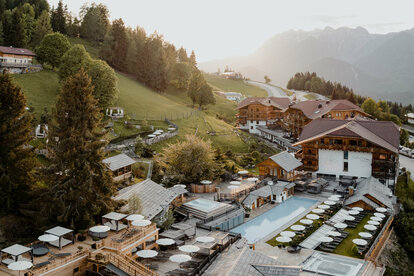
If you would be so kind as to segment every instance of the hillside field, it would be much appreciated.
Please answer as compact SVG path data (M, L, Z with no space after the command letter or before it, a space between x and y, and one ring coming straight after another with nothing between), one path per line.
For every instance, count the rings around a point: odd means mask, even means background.
M219 76L214 75L205 73L204 76L207 82L216 90L224 92L238 92L245 96L245 97L254 96L266 97L268 95L265 90L253 85L247 83L242 80L238 80L226 79Z

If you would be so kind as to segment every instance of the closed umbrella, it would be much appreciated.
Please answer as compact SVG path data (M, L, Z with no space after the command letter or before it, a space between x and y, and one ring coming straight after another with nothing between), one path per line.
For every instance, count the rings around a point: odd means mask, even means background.
M212 183L212 181L208 180L202 180L200 183L204 185L208 185Z
M376 212L375 211L374 216L381 218L385 218L385 215L381 213Z
M293 231L284 231L279 234L282 236L291 238L294 237L296 235Z
M206 243L213 242L215 239L213 237L203 236L199 236L201 237L197 237L196 240L197 241L202 243Z
M159 245L165 246L172 245L176 242L172 239L166 238L161 238L163 239L159 239L155 242Z
M258 179L257 177L250 177L252 178L247 178L247 180L251 182L255 182L259 180Z
M341 236L341 233L337 231L329 231L327 234L330 236L338 237Z
M26 261L18 261L16 262L11 263L8 265L8 269L15 271L19 271L19 275L20 275L20 271L25 270L26 270L32 267L34 265L30 262Z
M376 211L382 213L388 212L386 211L388 210L382 207L378 207L377 209L376 207Z
M370 220L377 221L381 221L384 219L379 217L373 216L371 218L370 216Z
M316 220L320 218L318 215L313 214L309 214L305 217L312 220Z
M294 225L290 227L292 230L297 231L301 231L305 230L305 227L302 225Z
M56 241L60 238L59 237L54 235L49 234L46 234L39 236L38 239L43 242L51 242Z
M282 236L280 236L276 238L276 241L283 243L287 243L292 241L292 239L288 237Z
M139 214L131 214L133 215L129 215L126 219L129 221L141 220L144 219L144 216Z
M355 210L360 212L363 211L363 208L359 207L353 207L352 210Z
M334 224L334 227L340 229L345 229L347 226L347 224L343 223L338 223Z
M151 223L151 221L147 220L135 220L137 221L133 221L132 224L134 226L140 227L144 227L150 225Z
M345 216L344 219L347 221L354 221L355 219L355 217L351 216L347 215L349 216Z
M309 225L313 223L313 221L309 219L304 219L300 220L301 223L307 225Z
M323 204L330 205L335 205L336 203L334 201L328 200L323 202L325 203Z
M352 242L357 245L361 245L362 246L367 245L367 241L362 239L353 239Z
M330 206L329 205L321 204L322 205L318 205L319 210L320 209L324 209L325 210L330 208Z
M359 232L359 236L361 236L363 238L371 238L372 236L373 235L367 232Z
M356 210L351 210L347 213L350 215L358 215L360 212Z
M323 209L315 208L317 209L313 209L312 212L317 214L321 214L325 212Z
M377 221L371 220L367 222L368 224L373 225L377 225L381 224Z
M323 236L319 238L319 241L324 243L328 243L333 241L333 238L327 236Z
M197 252L201 249L197 246L193 245L183 245L185 246L181 246L180 245L179 250L187 253L192 253Z
M339 201L339 198L334 196L330 196L328 199L328 200L335 201Z
M239 181L230 181L229 183L232 185L239 185L242 183Z
M168 259L173 262L180 263L186 262L191 260L191 256L183 254L175 254L177 255L173 255Z
M368 224L366 224L365 226L364 224L364 228L370 231L374 231L378 228L376 226Z

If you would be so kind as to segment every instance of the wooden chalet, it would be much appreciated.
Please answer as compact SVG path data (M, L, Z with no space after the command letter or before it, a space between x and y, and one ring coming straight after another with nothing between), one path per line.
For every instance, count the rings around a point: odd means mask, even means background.
M317 119L306 125L297 143L293 144L297 146L301 145L303 149L299 153L303 164L301 169L315 174L319 177L332 178L341 178L342 176L353 177L368 177L373 176L393 186L395 182L398 163L399 138L400 134L399 127L392 122L388 121L358 120L341 120Z
M103 161L104 164L106 164L113 174L113 178L115 182L117 182L125 180L131 177L132 175L132 165L136 163L136 161L125 154L122 153L105 159Z
M303 164L298 160L291 154L286 151L269 157L265 160L257 165L259 169L259 175L262 177L276 177L282 180L293 180L296 173L296 169L300 167Z
M33 65L33 60L36 55L31 51L27 49L2 46L0 46L0 66L1 72L4 68L10 73L24 73L28 71L28 68L37 67L41 68L41 65Z

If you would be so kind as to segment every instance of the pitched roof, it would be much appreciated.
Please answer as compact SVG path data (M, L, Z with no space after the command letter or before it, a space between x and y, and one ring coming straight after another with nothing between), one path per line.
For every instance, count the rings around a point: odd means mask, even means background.
M117 170L117 169L125 167L133 164L137 162L136 161L125 154L122 153L105 159L102 162L108 165L110 170L113 171Z
M270 157L271 160L273 161L286 171L288 172L293 170L297 168L302 165L302 164L303 163L298 160L291 154L286 151L279 153Z
M261 275L266 276L299 276L301 271L301 267L297 266L274 265L252 265Z
M130 186L120 190L117 196L114 197L115 200L127 200L133 195L137 194L141 200L142 209L141 214L151 220L153 218L167 208L172 201L178 196L180 195L180 191L177 192L175 189L167 189L151 180L150 178L139 183Z
M375 121L353 120L342 120L322 119L318 119L311 122L305 126L299 138L298 142L293 145L296 146L306 142L326 136L344 136L349 137L362 138L372 143L396 153L398 152L400 137L399 127L392 122L388 121Z
M5 54L21 55L32 56L37 56L33 52L27 49L21 48L8 47L4 46L0 46L0 52L4 53Z
M290 103L290 99L287 97L251 97L244 99L238 106L239 109L252 104L260 104L266 106L273 106L279 108L279 109L284 110L288 108Z
M260 188L251 192L250 194L255 196L259 196L260 197L265 198L272 195L272 191L271 186L266 185L266 186Z
M304 114L304 115L310 119L315 119L321 117L327 113L332 110L342 111L349 110L356 110L364 113L362 109L358 106L347 100L337 99L339 100L311 100L299 102L291 106L290 108L301 110Z
M373 177L368 177L370 178L364 179L358 183L353 195L345 201L346 206L361 200L372 206L374 208L378 207L376 203L375 203L366 196L368 195L374 198L383 204L388 208L393 208L393 201L391 196L392 194L391 190L383 184L377 179Z

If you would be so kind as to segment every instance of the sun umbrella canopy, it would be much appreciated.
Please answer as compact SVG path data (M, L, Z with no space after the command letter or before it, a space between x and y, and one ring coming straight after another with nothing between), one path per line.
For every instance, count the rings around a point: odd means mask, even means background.
M145 258L152 258L158 255L158 252L154 250L141 250L136 253L136 254L138 257Z
M15 271L21 271L26 270L32 267L34 265L30 262L26 261L18 261L16 262L11 263L8 265L8 269Z
M305 226L301 225L294 225L290 227L292 230L297 231L301 231L305 230Z
M331 197L335 197L340 198L342 197L342 195L336 194L332 195L331 196Z
M382 213L388 212L387 211L387 209L382 207L378 207L377 209L376 207L376 211Z
M359 232L359 236L363 237L364 238L371 238L372 236L373 235L367 232Z
M251 182L255 182L259 180L258 179L257 177L251 177L246 179Z
M374 216L381 218L385 218L385 215L381 213L376 212L375 211Z
M347 224L343 223L338 223L334 224L334 227L340 229L345 229L347 226Z
M199 236L201 237L197 237L196 240L197 241L202 243L206 243L213 242L215 239L213 237L203 236Z
M241 187L235 185L231 185L229 186L228 187L228 188L234 190L232 189L237 189Z
M363 208L359 207L353 207L352 210L355 210L360 212L363 211Z
M317 209L313 209L312 212L317 214L321 214L325 212L323 209L315 208Z
M137 221L133 221L132 224L134 226L140 227L144 227L150 225L151 223L151 221L147 220L135 220Z
M177 184L173 186L176 187L187 189L185 188L187 188L186 185L182 184Z
M39 235L38 239L43 242L51 242L56 241L60 238L54 235L49 234L45 234L40 236Z
M350 215L358 215L360 212L356 210L351 210L347 213Z
M313 223L313 221L309 219L304 219L300 220L301 223L307 225L309 225Z
M276 241L283 243L291 242L292 240L290 237L280 236L276 238Z
M335 202L331 200L326 200L328 201L324 201L324 204L329 205L335 205L336 203Z
M377 225L381 224L377 221L371 220L367 222L368 224L373 225Z
M381 221L384 219L379 217L373 216L371 218L370 216L370 220L377 221Z
M309 214L305 217L312 220L316 220L320 218L318 215L314 214Z
M376 226L368 224L366 224L365 226L364 224L364 228L370 231L374 231L378 228Z
M208 180L203 180L199 182L204 185L208 185L212 183L212 181Z
M339 198L335 196L331 196L327 199L329 200L334 201L339 201Z
M352 242L357 245L361 245L362 246L367 245L367 241L362 239L353 239L353 240Z
M355 217L351 216L347 215L349 216L345 216L344 219L347 221L354 221L355 219Z
M332 236L336 237L341 236L341 233L337 231L329 231L327 234L330 236Z
M333 241L333 238L327 236L323 236L319 238L320 243L321 242L328 243Z
M229 183L232 185L239 185L242 183L239 181L230 181Z
M189 255L181 254L175 254L177 255L172 255L169 259L170 261L178 263L186 262L191 260L191 257Z
M110 231L110 227L106 226L99 225L101 226L95 226L90 228L89 230L92 232L98 233L102 233Z
M243 171L239 171L238 174L243 175L248 174L248 171L246 170L241 170Z
M179 250L187 253L192 253L197 252L201 249L197 246L191 245L183 245L185 246L181 246L180 245Z
M294 237L296 235L293 231L284 231L279 234L282 236L291 238Z
M330 206L329 205L321 204L323 205L318 205L319 210L320 209L324 209L325 210L330 208Z
M130 215L126 218L128 221L143 220L144 218L144 216L139 214L134 214Z
M148 136L149 138L153 138L157 136L154 134L149 134Z
M175 241L173 239L165 238L161 238L163 239L159 239L155 242L159 245L171 245L175 244Z

